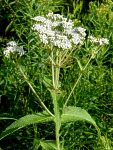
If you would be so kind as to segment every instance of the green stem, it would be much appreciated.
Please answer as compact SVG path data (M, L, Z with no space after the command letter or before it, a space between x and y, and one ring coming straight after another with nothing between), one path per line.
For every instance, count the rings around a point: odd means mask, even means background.
M84 68L82 70L79 76L72 89L63 107L63 111L66 106L71 96L75 89L75 88L80 80L82 76L84 71L87 67L93 57L94 56L91 56Z
M56 55L56 60L55 75L55 91L54 106L55 120L55 126L56 134L56 138L57 150L60 150L60 142L59 138L60 124L61 120L60 117L60 113L58 101L58 92L57 94L59 87L59 75L60 71L59 62L59 54L57 50Z
M52 61L52 78L53 88L55 88L55 76L54 71L55 73L55 67L54 69L55 64L53 62L54 62L53 59L54 61L53 51L52 49L51 54L51 59L52 57L51 61L52 59L51 63Z
M65 53L62 57L61 63L62 61L61 65L62 67L64 63L65 65L66 60L67 62L72 53L74 49L72 50L68 53L68 50L67 53Z
M59 87L59 75L60 71L59 60L59 52L57 50L56 55L56 61L55 74L55 85L56 85L55 89L58 89Z
M28 84L32 91L34 93L41 105L48 113L49 114L54 117L54 116L45 105L40 98L36 92L31 84L28 80L21 67L19 66L18 66L20 71L22 74L25 80Z
M59 52L58 50L54 52L55 56L54 58L53 51L51 53L51 58L52 62L51 60L52 68L52 74L53 88L52 95L54 108L55 122L55 128L56 140L57 150L60 150L60 141L59 139L60 135L59 133L61 124L60 111L58 101L59 99L58 94L59 86L59 82L60 66L60 62L61 60L59 58ZM55 64L52 63L54 62Z
M55 120L55 126L56 138L57 150L60 150L60 139L59 141L60 133L59 135L60 128L60 123L61 125L60 121L61 123L60 119L61 121L60 116L59 108L58 104L57 93L54 93L54 106Z

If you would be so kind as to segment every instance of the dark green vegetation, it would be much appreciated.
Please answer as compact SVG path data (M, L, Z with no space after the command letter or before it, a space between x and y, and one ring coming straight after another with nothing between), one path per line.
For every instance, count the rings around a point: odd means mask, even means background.
M50 99L50 94L42 82L45 75L50 74L50 67L47 61L48 54L47 54L39 41L31 30L32 22L31 18L37 15L46 15L50 10L56 13L64 14L73 20L77 26L82 26L86 28L88 35L92 34L97 37L107 37L110 42L109 46L105 47L103 51L99 53L95 59L93 59L82 77L73 94L69 103L69 105L78 106L87 110L94 119L100 129L102 134L105 138L105 144L108 142L112 150L113 144L113 69L113 3L111 0L90 2L73 0L68 1L66 0L21 0L1 0L0 19L0 97L1 95L0 103L0 116L8 117L17 119L25 115L42 111L42 109L37 101L37 99L22 76L14 62L3 57L3 49L8 41L15 40L21 45L23 46L26 53L20 60L31 83L34 83L34 87L40 97L49 109L52 111L53 105ZM54 124L50 122L51 123L44 123L31 125L18 131L13 134L8 136L0 141L0 147L4 150L36 150L42 148L37 148L35 144L38 142L38 139L55 140ZM93 126L88 123L79 121L77 122L68 124L62 128L61 135L61 139L64 139L64 143L69 150L103 150L103 147ZM70 65L66 68L61 70L60 80L62 84L61 86L64 91L64 97L68 95L78 77L78 74L80 70L74 56L70 60ZM78 54L78 57L83 65L85 64L89 55L87 52L92 48L84 45ZM14 120L1 119L0 122L0 132L2 132L7 126L11 124Z

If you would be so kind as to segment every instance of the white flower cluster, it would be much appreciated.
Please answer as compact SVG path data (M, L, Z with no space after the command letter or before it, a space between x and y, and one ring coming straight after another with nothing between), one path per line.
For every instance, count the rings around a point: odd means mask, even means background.
M33 18L32 19L37 22L33 25L32 29L37 32L38 32L39 36L41 40L44 44L49 44L53 46L55 46L59 48L66 49L71 49L73 45L78 45L78 44L82 45L85 39L86 34L85 31L87 30L81 27L74 27L74 23L69 19L63 17L62 15L58 14L57 14L50 13L46 15L46 17L41 16L37 16Z
M24 55L25 51L24 53L23 46L18 46L16 42L15 41L11 41L7 43L7 46L4 51L4 55L7 57L9 57L10 53L17 53L21 56Z
M109 44L109 40L106 38L98 38L91 36L88 37L88 38L90 41L91 42L95 44L106 45L104 44L108 45Z

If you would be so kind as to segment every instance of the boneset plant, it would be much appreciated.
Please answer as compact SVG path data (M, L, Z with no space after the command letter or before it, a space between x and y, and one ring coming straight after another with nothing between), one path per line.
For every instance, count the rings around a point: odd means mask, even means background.
M61 88L60 76L60 72L61 68L65 68L65 64L68 64L68 61L70 57L73 53L74 52L78 51L80 48L84 43L86 39L86 34L85 31L87 30L81 27L74 27L74 23L69 19L65 18L61 15L57 14L49 13L45 16L47 17L41 16L37 16L33 18L30 19L32 19L34 23L32 27L32 29L40 39L44 46L47 50L48 54L48 60L51 67L51 77L45 76L43 82L49 91L51 95L51 97L53 104L53 111L51 112L43 102L38 95L35 90L32 83L30 82L21 65L18 62L18 66L19 70L23 76L25 81L26 81L34 94L37 98L44 111L41 113L39 113L27 115L17 120L7 127L5 131L3 131L0 137L0 139L1 139L14 132L28 125L37 123L48 122L53 121L55 125L55 131L56 141L52 141L48 140L48 141L41 140L39 144L43 149L48 150L56 149L57 150L66 149L65 145L64 147L61 140L60 142L60 131L62 127L62 125L68 123L78 121L86 121L94 125L101 139L103 139L103 137L101 138L100 130L99 129L95 122L87 111L79 107L69 106L68 107L68 103L77 85L81 78L83 73L86 69L91 60L95 58L97 54L102 48L105 44L109 44L109 43L108 39L104 38L98 38L91 36L88 37L88 42L93 45L95 45L94 50L91 51L91 54L89 59L85 65L86 66L82 66L79 60L77 60L78 65L80 68L80 73L78 78L74 84L72 89L66 99L64 99L63 92ZM23 49L22 47L18 47L16 43L14 41L10 41L4 52L5 56L9 56L10 53L14 54L16 52L20 55L24 55ZM103 144L109 149L109 145L105 144L105 141Z

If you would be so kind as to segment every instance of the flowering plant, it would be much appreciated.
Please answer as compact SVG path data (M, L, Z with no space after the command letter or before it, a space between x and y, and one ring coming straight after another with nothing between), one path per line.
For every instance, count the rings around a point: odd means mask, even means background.
M49 48L49 60L51 64L51 78L44 77L44 81L43 82L49 91L50 93L54 108L53 109L54 113L52 113L51 109L50 111L38 95L32 85L29 81L22 68L19 64L18 66L19 70L22 74L25 80L37 98L39 102L44 110L42 113L27 115L19 119L13 123L8 127L6 129L1 135L1 139L15 131L28 125L31 124L44 122L53 121L55 125L55 131L56 141L43 141L41 140L39 144L44 148L42 149L51 150L49 149L63 150L64 148L62 141L60 141L60 132L62 125L70 122L74 122L80 120L84 120L94 125L97 131L100 138L102 139L101 136L100 131L96 123L89 114L86 110L82 109L79 107L69 106L67 105L74 90L80 80L85 69L86 69L90 62L96 55L105 44L109 44L109 43L108 39L104 38L98 38L91 36L88 37L89 42L95 44L96 48L94 51L92 51L91 55L85 66L82 66L78 60L77 61L81 71L77 80L74 84L72 89L67 97L64 101L62 106L61 107L60 103L63 98L63 93L61 89L60 76L60 70L64 65L64 64L68 62L68 59L77 48L83 45L86 39L86 34L85 31L87 30L81 27L74 27L74 24L72 20L65 18L62 15L50 13L45 16L47 17L39 16L32 18L32 20L36 22L35 23L32 27L32 28L39 37L41 41L48 50ZM19 53L20 55L24 54L23 49L18 47L15 42L11 42L7 45L10 45L12 47L6 49L6 50L4 54L15 51Z

